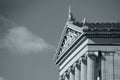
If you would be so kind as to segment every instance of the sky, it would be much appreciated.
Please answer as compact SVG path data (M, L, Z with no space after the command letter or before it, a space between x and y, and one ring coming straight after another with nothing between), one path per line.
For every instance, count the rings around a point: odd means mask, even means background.
M67 19L68 13L68 4L69 6L68 0L0 0L0 80L58 80L59 76L59 68L53 62L54 55L63 29ZM84 16L87 20L89 22L120 22L120 1L118 0L70 0L71 10L75 18L76 18L80 23Z

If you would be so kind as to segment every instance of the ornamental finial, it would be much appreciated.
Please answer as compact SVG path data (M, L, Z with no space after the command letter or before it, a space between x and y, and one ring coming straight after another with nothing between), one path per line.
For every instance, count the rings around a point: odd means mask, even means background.
M85 16L82 21L82 22L84 25L87 21Z
M70 1L69 0L69 5L68 16L68 21L74 21L74 19L73 15L71 11Z

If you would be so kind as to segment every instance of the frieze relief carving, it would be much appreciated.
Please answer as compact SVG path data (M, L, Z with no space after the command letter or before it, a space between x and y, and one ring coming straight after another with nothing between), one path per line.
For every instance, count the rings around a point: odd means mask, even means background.
M63 42L61 46L60 53L62 52L72 44L81 33L73 30L69 28L68 28L65 34Z

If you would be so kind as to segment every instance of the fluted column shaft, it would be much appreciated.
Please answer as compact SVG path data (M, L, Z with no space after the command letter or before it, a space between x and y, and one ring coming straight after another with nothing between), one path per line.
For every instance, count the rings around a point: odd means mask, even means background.
M65 80L64 76L63 75L59 77L59 80Z
M75 69L75 80L80 80L80 64L79 63L77 64L76 62Z
M64 78L66 79L64 80L69 80L69 75L66 74Z
M87 64L86 59L83 58L81 62L81 80L87 80Z
M96 70L97 72L96 67L96 56L91 54L92 55L88 55L87 60L87 80L97 80L96 73L97 75Z
M71 70L70 71L69 76L70 80L75 80L75 72L73 67L69 69Z
M102 80L105 80L105 70L106 72L105 67L105 61L102 57L101 64L101 73L102 75L101 76Z

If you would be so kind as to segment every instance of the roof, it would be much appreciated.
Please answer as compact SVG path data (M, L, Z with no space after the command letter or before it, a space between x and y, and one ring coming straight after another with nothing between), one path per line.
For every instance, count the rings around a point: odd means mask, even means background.
M108 22L104 23L105 22L100 23L100 22L95 23L91 22L86 22L84 25L87 26L89 27L87 28L115 28L113 29L118 28L116 29L120 28L120 23L118 21L117 23L111 22L113 23ZM84 23L74 22L73 24L79 27L83 27L83 24Z
M113 29L118 28L116 29L120 28L120 23L86 23L84 24L90 28L115 28Z

